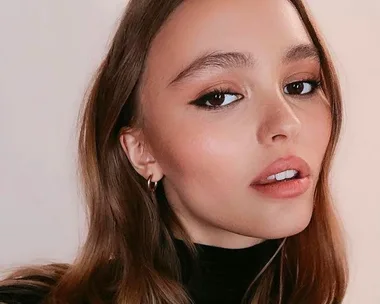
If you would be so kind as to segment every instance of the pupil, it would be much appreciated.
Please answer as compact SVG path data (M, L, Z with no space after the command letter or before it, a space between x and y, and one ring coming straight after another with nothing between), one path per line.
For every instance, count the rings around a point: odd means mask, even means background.
M304 88L304 87L303 83L297 82L299 83L296 83L292 84L291 91L292 89L293 93L298 94L302 93L302 92Z
M224 94L215 94L210 100L210 104L214 106L219 106L222 102L223 104L225 97L224 99Z

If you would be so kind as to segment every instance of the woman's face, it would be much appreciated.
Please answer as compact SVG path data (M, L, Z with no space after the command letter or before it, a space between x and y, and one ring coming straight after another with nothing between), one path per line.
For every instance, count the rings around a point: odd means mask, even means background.
M170 17L154 40L148 55L140 93L144 125L143 130L145 143L154 158L146 172L154 172L153 181L163 176L163 183L168 200L195 242L205 243L233 248L251 245L261 240L289 236L302 231L309 223L313 208L313 195L330 135L331 122L328 102L318 84L321 77L319 60L310 38L294 7L286 0L267 1L263 0L193 0L184 2ZM284 181L266 180L267 176L285 169L297 169L304 178L300 180ZM264 179L260 182L273 183L269 186L252 186L259 176ZM279 166L263 173L275 160ZM288 178L297 172L288 170ZM285 178L284 174L277 175L277 179ZM298 158L302 159L308 164L300 163Z

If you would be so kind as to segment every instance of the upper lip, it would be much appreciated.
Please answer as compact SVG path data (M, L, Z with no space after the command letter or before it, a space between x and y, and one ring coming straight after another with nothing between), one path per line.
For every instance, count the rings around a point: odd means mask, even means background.
M260 173L254 180L251 184L259 184L265 182L269 176L288 170L297 170L299 173L299 177L302 178L306 177L310 175L310 167L306 161L299 157L295 156L290 156L286 157L283 157L276 160Z

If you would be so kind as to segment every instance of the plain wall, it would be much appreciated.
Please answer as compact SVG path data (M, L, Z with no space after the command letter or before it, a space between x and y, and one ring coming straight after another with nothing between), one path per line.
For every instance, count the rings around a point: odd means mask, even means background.
M85 220L77 185L75 158L76 131L75 126L78 111L84 91L103 55L125 4L125 0L33 0L0 0L0 269L27 263L54 261L72 261L78 247L85 237ZM345 304L380 304L380 159L380 101L379 97L380 75L380 0L349 1L345 0L309 0L310 5L332 52L341 78L345 105L345 124L333 171L333 188L335 198L346 228L351 270L351 279Z

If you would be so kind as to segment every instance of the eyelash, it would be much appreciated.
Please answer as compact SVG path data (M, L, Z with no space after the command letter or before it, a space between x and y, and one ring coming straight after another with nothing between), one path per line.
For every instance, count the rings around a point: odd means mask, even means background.
M203 95L190 103L198 107L203 109L212 111L225 109L236 104L243 99L244 95L234 92L228 88L216 88ZM314 94L321 86L321 82L319 80L311 79L305 79L293 82L292 82L284 86L284 91L287 86L298 84L309 84L311 87L311 91L307 93L302 94L298 94L284 93L287 95L296 96L299 98L304 98ZM205 103L217 95L233 95L238 97L236 100L224 106L213 106L205 105Z

